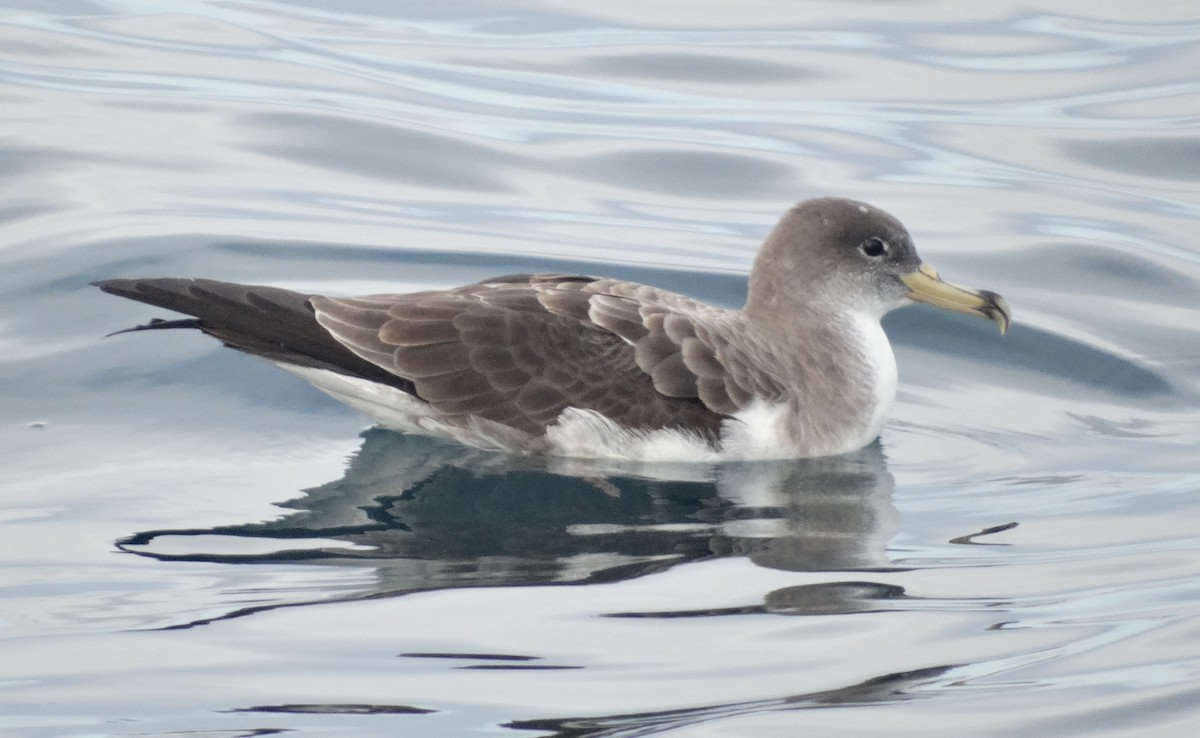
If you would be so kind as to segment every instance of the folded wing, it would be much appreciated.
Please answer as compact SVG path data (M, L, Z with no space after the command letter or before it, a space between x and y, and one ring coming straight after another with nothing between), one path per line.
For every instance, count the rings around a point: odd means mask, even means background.
M736 353L695 318L703 311L710 320L724 313L681 296L644 285L569 275L512 275L450 290L350 298L311 297L319 324L356 355L412 381L417 395L448 417L478 416L538 435L568 407L595 410L625 427L649 429L678 426L716 435L723 419L747 403L751 388L744 384Z

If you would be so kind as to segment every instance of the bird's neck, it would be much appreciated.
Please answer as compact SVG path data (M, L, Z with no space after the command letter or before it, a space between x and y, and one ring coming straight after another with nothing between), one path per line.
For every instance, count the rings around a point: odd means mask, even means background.
M796 435L796 444L801 447L821 449L822 453L840 453L861 447L878 435L894 399L897 385L897 369L891 346L876 316L857 312L843 312L815 315L809 310L787 316L787 312L772 308L769 321L743 314L746 339L756 341L774 356L777 362L795 367L790 386L782 387L784 397L790 397L794 416L788 425Z

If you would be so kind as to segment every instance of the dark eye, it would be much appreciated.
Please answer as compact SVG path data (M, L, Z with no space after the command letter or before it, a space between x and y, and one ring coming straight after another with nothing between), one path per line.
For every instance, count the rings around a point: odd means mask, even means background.
M872 237L867 239L859 245L859 250L868 257L876 258L881 257L886 255L888 251L888 243L877 237Z

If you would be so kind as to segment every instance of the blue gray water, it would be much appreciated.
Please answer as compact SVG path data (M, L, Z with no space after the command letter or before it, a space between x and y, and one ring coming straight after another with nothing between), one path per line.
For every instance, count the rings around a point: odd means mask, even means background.
M1183 2L700 2L177 2L0 0L0 690L0 732L7 736L489 735L540 736L1194 736L1200 716L1200 81L1200 12ZM161 313L101 294L86 283L111 276L203 276L337 293L422 289L521 270L579 271L634 278L736 306L758 241L792 201L826 193L870 200L907 222L924 257L950 279L1004 293L1017 321L1007 338L986 322L911 305L884 321L900 361L901 393L879 443L849 457L789 463L620 467L508 458L381 431L289 376L188 333L101 337Z

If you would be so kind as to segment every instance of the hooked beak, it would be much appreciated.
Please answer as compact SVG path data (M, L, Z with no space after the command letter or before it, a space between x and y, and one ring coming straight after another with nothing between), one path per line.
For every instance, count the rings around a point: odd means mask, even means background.
M1006 332L1011 321L1011 311L1002 297L994 292L983 290L975 290L943 281L933 267L923 264L918 269L899 277L910 290L907 296L911 299L954 311L981 316L997 323L1002 334Z

